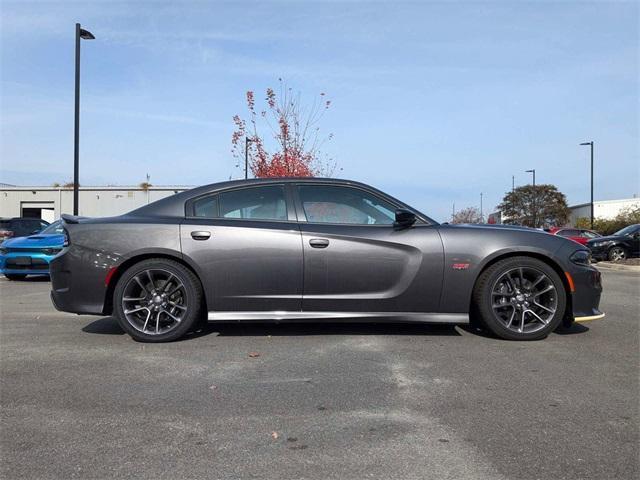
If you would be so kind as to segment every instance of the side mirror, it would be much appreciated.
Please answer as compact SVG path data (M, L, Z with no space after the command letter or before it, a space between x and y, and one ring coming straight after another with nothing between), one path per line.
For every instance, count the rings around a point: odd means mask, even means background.
M415 214L411 211L404 209L397 209L395 212L395 218L394 227L401 229L411 227L415 223L417 219Z

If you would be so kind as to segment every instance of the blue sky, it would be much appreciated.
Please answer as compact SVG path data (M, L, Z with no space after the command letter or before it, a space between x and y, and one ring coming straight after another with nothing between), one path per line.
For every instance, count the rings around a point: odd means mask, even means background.
M485 214L499 202L515 174L517 185L530 181L524 170L536 167L538 183L555 183L574 205L589 199L588 149L577 144L593 139L596 143L596 199L627 198L639 192L639 10L637 2L240 2L13 2L1 1L1 183L48 184L72 179L74 22L79 21L98 38L82 44L81 184L139 184L149 172L153 184L204 184L243 175L230 153L233 114L245 112L244 95L249 88L260 96L281 77L308 101L325 91L334 104L321 121L322 130L335 136L323 149L341 166L340 176L368 182L404 200L440 220L447 220L455 200L456 208L479 204L480 192L484 192Z

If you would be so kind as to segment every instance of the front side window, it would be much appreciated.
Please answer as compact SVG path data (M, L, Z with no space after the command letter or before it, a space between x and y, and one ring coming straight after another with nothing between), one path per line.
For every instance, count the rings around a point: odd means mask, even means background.
M298 190L300 199L308 222L315 223L329 223L367 225L394 225L396 208L392 204L358 188L342 186L322 185L299 185Z
M280 185L268 185L270 186L254 187L241 189L220 193L218 198L219 208L219 216L223 218L248 219L251 220L287 220L287 211L284 187Z
M578 230L570 229L565 229L560 231L559 231L557 235L565 237L575 237L580 235L580 233Z

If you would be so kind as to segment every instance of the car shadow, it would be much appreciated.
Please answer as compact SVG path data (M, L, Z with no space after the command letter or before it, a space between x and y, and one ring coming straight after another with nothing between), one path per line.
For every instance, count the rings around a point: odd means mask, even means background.
M461 335L454 325L446 324L404 323L399 322L379 323L354 321L337 323L311 322L231 322L213 322L202 325L179 340L184 341L209 335L226 336L300 336L323 335L388 335L457 336ZM81 329L85 333L105 335L120 335L125 334L114 317L105 317L93 321Z
M112 317L106 317L93 321L81 329L86 333L108 335L122 335L125 333L119 325L116 319Z
M570 327L561 327L555 330L554 334L555 333L559 335L569 335L580 334L588 332L590 328L580 323L575 322L574 321Z
M39 283L50 282L50 277L45 275L30 275L22 279L16 280L11 280L12 282L27 283Z

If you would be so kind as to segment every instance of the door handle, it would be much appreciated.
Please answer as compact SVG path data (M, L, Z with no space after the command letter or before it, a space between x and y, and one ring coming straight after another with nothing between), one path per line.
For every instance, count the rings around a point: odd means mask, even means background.
M309 243L311 247L316 248L326 248L329 244L330 243L328 239L322 239L314 238L309 240Z
M195 240L206 240L210 238L211 236L211 232L207 231L192 231L191 233L191 237Z

